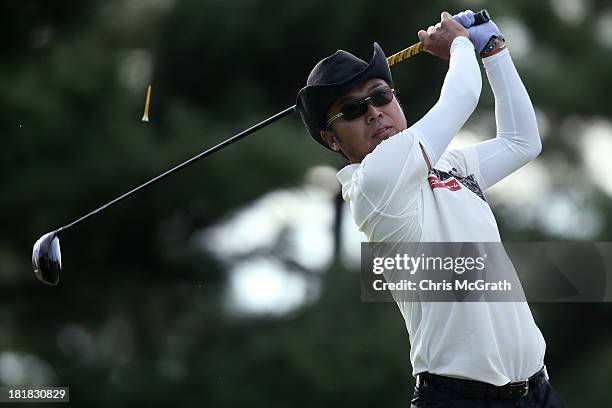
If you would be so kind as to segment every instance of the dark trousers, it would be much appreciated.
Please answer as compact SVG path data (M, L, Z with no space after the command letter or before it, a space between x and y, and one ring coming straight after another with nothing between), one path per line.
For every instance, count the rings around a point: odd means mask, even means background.
M524 408L561 408L565 407L559 395L552 387L548 381L531 390L526 397L519 399L480 399L466 398L454 391L442 385L429 383L421 385L415 388L411 408L502 408L513 408L517 407Z

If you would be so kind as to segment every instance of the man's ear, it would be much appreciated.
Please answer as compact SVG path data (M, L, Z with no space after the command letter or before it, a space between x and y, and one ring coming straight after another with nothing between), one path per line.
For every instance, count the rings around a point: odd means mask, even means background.
M338 140L335 135L331 130L321 130L320 132L320 136L323 141L333 150L337 152L338 151L340 150L339 144Z

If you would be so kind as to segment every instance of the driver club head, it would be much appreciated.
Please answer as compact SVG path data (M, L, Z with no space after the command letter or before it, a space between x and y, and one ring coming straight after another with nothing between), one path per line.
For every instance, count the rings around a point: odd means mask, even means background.
M61 255L59 242L58 231L54 231L44 235L36 241L33 247L32 259L32 263L36 277L42 282L48 285L55 286L59 283L61 267Z

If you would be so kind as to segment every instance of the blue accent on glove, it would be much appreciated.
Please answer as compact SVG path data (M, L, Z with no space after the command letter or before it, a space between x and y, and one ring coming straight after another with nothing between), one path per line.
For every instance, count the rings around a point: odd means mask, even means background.
M466 10L453 16L453 19L461 24L465 28L469 30L470 40L479 54L481 53L491 38L502 36L496 24L491 20L483 24L474 26L475 19L474 16L474 12L470 10Z

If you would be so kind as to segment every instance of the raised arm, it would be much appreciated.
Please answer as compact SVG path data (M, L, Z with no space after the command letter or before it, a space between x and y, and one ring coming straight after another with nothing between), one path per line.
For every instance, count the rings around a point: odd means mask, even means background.
M422 147L430 163L433 167L455 135L461 128L475 109L480 95L482 84L479 66L474 53L474 47L466 36L460 34L453 39L450 49L449 68L444 81L438 102L432 107L428 113L410 128L419 135ZM432 27L427 32L419 31L419 37L429 52L442 58L446 56L429 45L434 34L429 34ZM457 23L451 18L447 23ZM450 18L448 12L444 14ZM443 24L445 20L443 16Z
M497 131L496 138L479 143L475 147L478 156L481 176L484 184L483 188L490 187L538 156L541 150L541 144L534 110L528 94L522 82L506 47L504 38L493 21L477 26L470 26L473 22L472 14L469 10L454 16L455 20L461 22L464 27L469 27L470 39L482 57L488 79L495 97L495 111Z
M537 157L542 149L534 110L530 99L513 63L507 48L496 55L483 59L489 81L495 97L495 112L497 129L496 138L478 143L476 149L479 160L481 177L484 182L483 188L490 187L502 179Z

